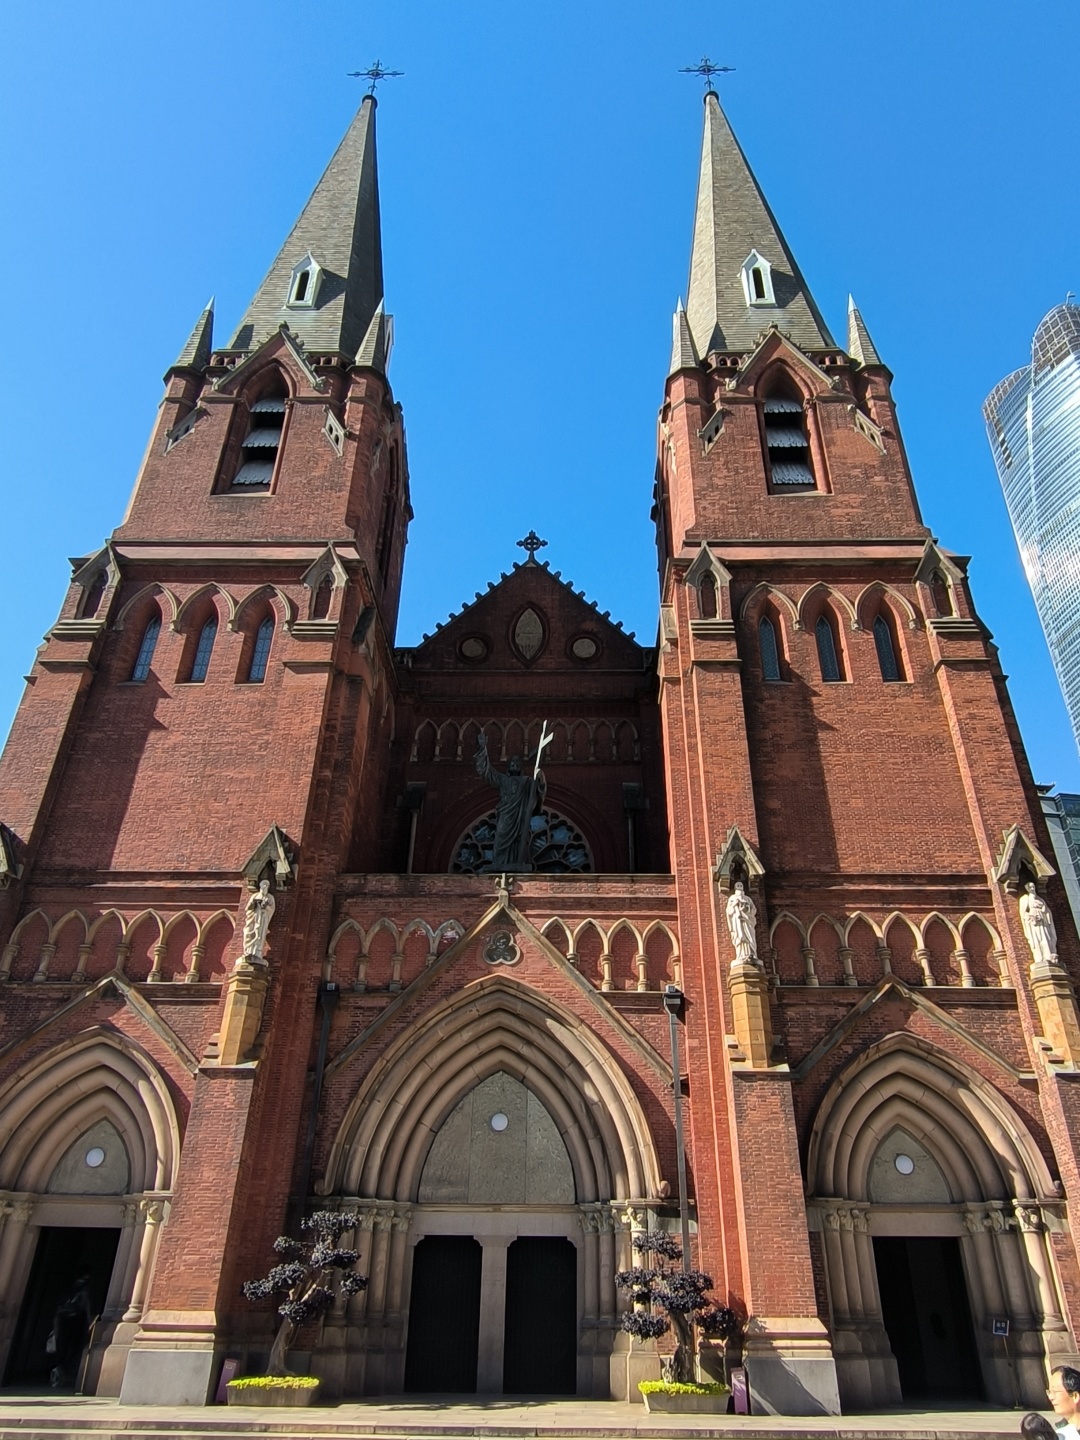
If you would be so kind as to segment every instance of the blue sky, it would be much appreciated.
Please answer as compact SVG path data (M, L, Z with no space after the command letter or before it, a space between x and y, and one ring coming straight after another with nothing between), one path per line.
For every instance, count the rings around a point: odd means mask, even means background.
M5 324L0 429L6 544L0 575L0 733L8 726L36 645L59 609L72 556L92 551L120 520L152 423L165 373L210 292L217 294L219 335L234 325L359 103L359 82L344 77L377 57L407 74L381 91L379 141L388 306L397 318L392 380L407 419L414 511L399 639L411 644L521 555L514 542L534 526L550 543L543 556L648 642L656 626L655 560L649 515L655 424L669 351L671 310L686 281L701 120L700 83L676 72L706 52L737 69L722 84L724 104L832 329L840 335L851 289L889 367L925 519L946 546L971 556L975 601L997 640L1037 780L1080 791L1080 764L1005 514L982 425L980 403L999 378L1026 361L1033 327L1079 280L1080 189L1075 183L1077 7L1037 0L1021 8L994 0L906 0L888 7L773 0L768 7L663 6L643 0L548 0L542 7L495 3L240 0L192 10L106 0L93 6L9 0L3 125Z

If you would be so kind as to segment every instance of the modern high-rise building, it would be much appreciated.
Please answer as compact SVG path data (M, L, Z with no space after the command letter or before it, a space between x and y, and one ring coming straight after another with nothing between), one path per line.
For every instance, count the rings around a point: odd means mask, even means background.
M0 768L0 1365L8 1386L48 1384L50 1328L62 1302L99 1317L85 1359L85 1389L133 1403L205 1403L230 1356L258 1374L276 1326L272 1304L245 1301L240 1283L266 1273L275 1238L312 1208L346 1212L368 1286L304 1327L296 1357L336 1396L472 1392L638 1399L672 1339L632 1341L618 1284L647 1231L689 1232L692 1260L746 1324L737 1340L756 1412L824 1413L924 1399L1043 1403L1049 1368L1078 1358L1080 1271L1073 1225L1080 1196L1080 950L994 647L976 616L962 559L937 545L922 522L885 366L855 305L837 343L713 93L707 96L688 285L660 398L653 514L661 562L656 636L639 643L523 543L528 554L417 645L400 644L395 625L412 503L402 407L390 386L373 101L368 97L245 313L221 336L208 309L175 359L126 517L108 540L76 559L57 620L37 653ZM611 423L593 354L553 365L543 423L569 403ZM79 357L87 381L127 382L101 346ZM511 371L496 395L472 395L480 464L485 406L505 403ZM705 1337L700 1366L718 1375L720 1349Z
M995 463L1026 573L1077 740L1080 747L1080 305L1067 303L1054 307L1040 323L1033 338L1031 362L997 384L983 406Z

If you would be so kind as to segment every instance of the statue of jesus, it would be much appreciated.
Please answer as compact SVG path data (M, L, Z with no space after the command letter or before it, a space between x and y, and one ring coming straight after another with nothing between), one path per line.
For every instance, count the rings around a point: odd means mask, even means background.
M533 869L530 852L532 817L541 809L546 791L546 780L538 765L532 775L524 773L521 756L511 756L505 773L499 772L492 767L488 753L486 736L482 730L479 735L475 762L478 775L499 791L492 859L483 869L491 873L528 872Z

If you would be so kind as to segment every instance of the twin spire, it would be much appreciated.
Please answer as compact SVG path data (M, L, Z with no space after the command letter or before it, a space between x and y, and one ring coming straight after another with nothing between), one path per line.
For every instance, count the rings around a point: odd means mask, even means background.
M383 280L375 128L376 100L367 96L242 319L228 348L251 351L284 324L309 354L343 354L359 364L386 371L393 325L383 308ZM705 119L687 301L675 314L671 372L696 365L714 350L753 351L762 331L773 324L804 351L837 348L714 92L709 91L705 100ZM203 368L212 349L213 302L206 307L176 364L184 368ZM882 363L853 301L849 306L848 351L861 364Z
M753 352L763 331L772 324L805 352L837 348L778 224L714 92L705 96L705 118L694 226L689 285L685 310L680 300L674 318L671 372L695 366L714 351ZM861 364L874 365L882 363L853 300L849 305L848 353Z
M229 348L252 350L284 323L309 353L340 353L354 358L365 340L384 298L375 130L375 98L366 96L332 159L244 315ZM311 276L298 299L298 277L307 266Z

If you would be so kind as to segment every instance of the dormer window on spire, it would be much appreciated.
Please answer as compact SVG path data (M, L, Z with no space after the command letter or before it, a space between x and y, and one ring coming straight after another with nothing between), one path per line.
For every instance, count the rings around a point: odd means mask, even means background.
M287 303L289 308L311 309L315 307L323 269L309 252L293 269Z
M741 277L747 306L767 306L772 307L776 304L771 271L771 263L754 249L742 264Z

